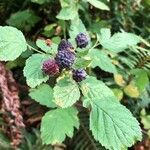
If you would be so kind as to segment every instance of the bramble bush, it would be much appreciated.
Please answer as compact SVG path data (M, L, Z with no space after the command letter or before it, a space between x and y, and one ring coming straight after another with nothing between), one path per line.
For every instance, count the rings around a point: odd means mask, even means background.
M83 109L86 111L83 113L88 115L88 127L89 137L92 132L93 139L91 138L94 143L98 142L107 149L112 150L126 150L137 142L142 140L142 130L139 122L139 118L133 110L142 112L140 117L145 129L150 131L149 125L146 126L148 116L145 109L149 102L145 100L146 93L149 89L150 63L150 54L149 50L150 44L140 36L126 31L122 29L118 32L112 33L110 28L106 25L92 27L95 28L90 30L85 26L86 22L80 14L85 13L88 6L107 11L110 11L109 2L105 3L98 0L85 0L81 1L75 0L60 0L61 9L56 17L61 22L57 29L61 26L62 33L54 33L54 29L58 24L47 25L41 33L48 38L36 38L35 44L28 40L21 30L30 31L41 18L37 16L30 10L19 11L11 16L6 22L9 26L0 26L0 61L6 62L7 67L11 69L13 65L18 67L21 60L23 64L23 74L29 87L29 96L41 105L45 106L47 111L42 118L40 128L41 137L43 145L54 145L59 144L65 141L66 137L72 138L76 130L83 126L82 120L80 114ZM50 0L31 0L32 2L42 6L48 4ZM87 149L81 146L77 150ZM107 72L108 77L104 77ZM124 107L128 103L128 108ZM132 114L130 110L135 113ZM89 20L87 15L86 19ZM53 0L51 3L55 3ZM131 102L125 102L129 100Z

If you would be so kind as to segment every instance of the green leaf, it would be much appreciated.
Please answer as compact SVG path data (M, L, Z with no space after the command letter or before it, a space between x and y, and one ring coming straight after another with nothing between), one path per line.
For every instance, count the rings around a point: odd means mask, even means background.
M70 20L74 19L77 15L78 17L78 8L76 4L74 4L68 7L63 7L59 13L56 17L59 19L66 20Z
M133 145L136 140L141 140L142 136L138 121L132 116L131 112L122 105L119 102L116 98L111 90L102 82L93 77L88 78L82 82L81 89L86 100L88 99L91 104L92 108L90 116L90 128L96 140L97 140L104 146L108 149L111 150L121 150L121 148L125 147L129 147Z
M117 53L122 51L131 46L135 46L136 44L140 42L140 38L134 34L125 32L122 32L114 34L111 38L110 35L110 30L111 29L103 28L100 30L99 41L104 48Z
M147 115L145 109L142 109L140 117L141 117L141 121L144 126L144 129L150 130L150 115Z
M73 105L78 99L79 101L80 96L80 92L77 84L74 80L67 76L64 77L58 80L58 82L54 88L54 93L55 103L59 106L63 108L69 107Z
M88 57L84 57L80 58L76 58L76 61L74 65L72 66L76 69L89 67L87 66L90 66L91 60L89 57Z
M82 31L84 33L86 33L87 32L85 27L82 21L77 17L73 20L71 20L71 24L69 32L69 34L71 38L71 39L75 39L77 35L78 34Z
M2 27L1 25L0 27L0 60L3 61L10 61L14 60L21 55L21 53L25 51L27 48L26 40L25 39L23 34L22 33L22 32L15 28L7 26Z
M75 108L71 107L72 108L58 109L47 112L43 118L42 117L41 130L41 135L43 143L44 144L57 144L62 142L65 140L66 134L69 137L73 137L74 127L79 128L79 121L77 115L78 112L77 111Z
M30 10L26 9L28 10L20 11L19 11L11 15L9 19L6 21L8 25L13 26L19 29L27 31L30 31L32 27L34 27L37 22L39 22L40 18L41 17L36 16L34 12Z
M102 2L98 0L87 0L87 2L88 2L95 7L100 9L103 10L110 10L108 6Z
M29 95L31 98L38 102L42 105L44 105L48 107L52 107L52 108L56 107L56 106L53 101L54 97L53 96L53 90L50 86L46 84L43 84L39 86L35 89L31 89Z
M132 70L131 74L134 74L135 75L135 79L134 80L135 84L138 88L138 90L142 93L144 89L145 89L149 82L149 79L146 71L141 69L135 69L137 70Z
M54 43L53 43L49 46L47 45L45 40L41 39L39 39L36 41L36 45L45 52L48 53L52 54L56 54L57 53L57 49L58 45Z
M47 81L49 77L48 76L43 74L42 69L42 63L49 58L49 55L39 54L34 54L26 60L26 64L24 68L24 75L26 78L27 84L32 88L34 88L39 85L43 82L46 82Z
M31 2L35 3L40 4L40 5L50 1L51 0L31 0Z
M1 149L6 150L13 150L13 148L11 144L10 145L11 142L7 136L1 131L0 132L0 149L3 150Z
M88 56L90 57L92 61L91 63L91 67L94 68L97 66L101 68L103 70L107 72L114 73L118 72L117 71L115 65L112 64L111 60L106 53L97 49L93 49L90 51L89 52Z

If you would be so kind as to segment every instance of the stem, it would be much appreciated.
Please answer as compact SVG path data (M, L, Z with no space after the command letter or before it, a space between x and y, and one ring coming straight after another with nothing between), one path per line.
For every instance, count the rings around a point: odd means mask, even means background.
M41 54L45 54L45 53L38 50L27 43L27 47L28 46L30 50L33 50Z
M96 47L100 45L99 41L97 40L93 46L89 49L89 51Z

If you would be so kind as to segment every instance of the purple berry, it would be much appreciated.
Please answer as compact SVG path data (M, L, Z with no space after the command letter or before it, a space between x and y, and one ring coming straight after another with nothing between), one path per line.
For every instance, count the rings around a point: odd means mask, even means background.
M73 70L73 78L76 82L80 82L86 78L87 74L85 70L83 69L76 69L78 70Z
M73 52L66 50L61 50L63 51L58 51L58 52L55 58L56 62L59 66L59 67L63 69L64 68L71 68L71 67L73 64L75 60L75 54Z
M56 62L55 60L49 59L43 62L42 71L46 74L52 76L57 75L55 74L59 73L59 67Z
M73 47L72 45L68 40L62 39L59 45L58 46L58 51L66 50L70 50L74 48Z
M80 48L84 48L88 45L89 41L89 38L87 34L83 33L79 33L75 39L78 47Z

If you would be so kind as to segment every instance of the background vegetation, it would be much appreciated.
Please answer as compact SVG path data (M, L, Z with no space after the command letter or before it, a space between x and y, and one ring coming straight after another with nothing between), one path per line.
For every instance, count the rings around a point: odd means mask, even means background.
M50 39L52 42L59 43L62 38L68 38L69 36L70 29L79 25L74 17L79 16L86 28L92 38L94 44L96 40L96 33L99 33L101 28L109 27L113 34L121 30L137 34L145 39L144 44L138 46L136 50L130 49L117 54L118 55L113 56L112 63L119 68L119 73L114 75L112 69L106 67L105 62L94 62L91 72L93 74L98 78L104 81L114 92L122 104L128 107L136 118L140 121L143 134L143 141L135 145L130 149L141 150L150 150L150 92L150 86L149 82L150 72L150 54L148 41L150 40L150 0L101 0L105 5L100 6L96 4L94 8L91 1L88 3L83 0L15 0L0 0L0 26L7 25L13 26L21 30L27 38L29 43L35 47L34 43L38 39ZM35 150L33 149L42 150L58 149L83 150L93 150L104 149L99 143L95 141L88 129L88 114L85 109L81 109L79 114L81 123L80 129L76 131L72 139L67 138L63 144L54 146L48 145L49 146L42 145L39 129L41 118L47 110L47 108L32 100L30 96L28 96L29 90L22 72L26 60L34 51L29 50L14 61L10 61L6 63L6 68L12 71L13 76L16 80L19 92L21 107L25 128L20 135L23 137L20 146L16 149L25 150ZM6 150L13 149L11 142L13 136L8 131L5 121L6 118L2 106L1 109L1 113L0 124L1 128L0 133L0 149L4 149ZM97 57L93 52L92 56ZM101 59L105 59L103 56ZM101 49L100 45L98 48ZM112 53L108 55L113 55Z

